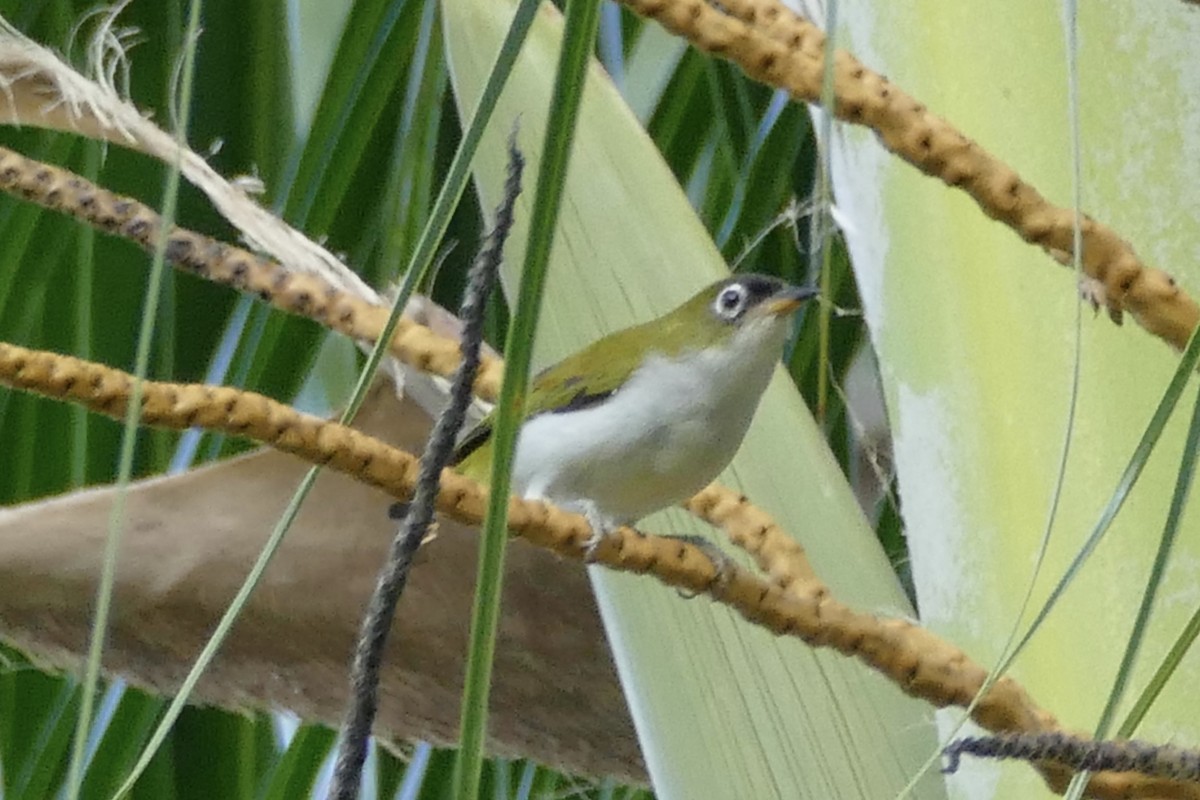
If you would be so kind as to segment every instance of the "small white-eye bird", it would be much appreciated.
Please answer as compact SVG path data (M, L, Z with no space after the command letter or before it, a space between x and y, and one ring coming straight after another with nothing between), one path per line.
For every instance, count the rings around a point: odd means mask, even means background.
M689 498L713 480L734 457L777 363L791 328L791 313L817 291L791 286L773 277L744 273L709 285L677 308L652 321L612 333L539 373L532 382L516 447L512 475L513 493L528 499L542 499L586 516L598 536ZM486 484L490 470L493 417L489 415L460 441L451 463L462 473Z

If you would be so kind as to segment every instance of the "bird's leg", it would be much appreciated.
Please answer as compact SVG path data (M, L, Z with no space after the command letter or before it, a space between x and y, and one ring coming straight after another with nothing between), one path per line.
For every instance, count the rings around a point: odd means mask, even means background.
M577 504L586 519L592 532L588 540L585 544L584 559L586 563L594 563L596 550L605 538L621 526L618 523L602 514L594 503L590 501L584 501Z

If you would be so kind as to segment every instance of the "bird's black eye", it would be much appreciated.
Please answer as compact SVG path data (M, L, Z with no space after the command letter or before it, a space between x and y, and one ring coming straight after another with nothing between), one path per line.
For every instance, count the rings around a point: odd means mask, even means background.
M747 294L746 290L741 284L732 284L719 292L713 304L714 310L719 317L728 320L734 320L741 314L745 306Z

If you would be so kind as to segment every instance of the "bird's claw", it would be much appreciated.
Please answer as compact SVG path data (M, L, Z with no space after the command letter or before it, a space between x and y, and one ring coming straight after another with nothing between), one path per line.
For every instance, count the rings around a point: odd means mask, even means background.
M1080 297L1092 307L1094 313L1098 313L1100 308L1107 305L1107 293L1105 285L1102 281L1084 274L1079 280L1078 287Z
M584 562L588 564L594 564L597 559L596 555L600 545L607 536L607 532L598 532L593 529L593 533L585 543L584 548Z
M736 566L735 562L710 540L698 535L673 535L666 537L688 543L701 551L712 563L716 572L714 584L719 585L725 583L732 574ZM680 594L690 599L693 595L680 590Z
M584 544L584 562L590 564L595 562L599 547L608 536L620 526L602 516L597 509L590 505L583 511L592 533Z

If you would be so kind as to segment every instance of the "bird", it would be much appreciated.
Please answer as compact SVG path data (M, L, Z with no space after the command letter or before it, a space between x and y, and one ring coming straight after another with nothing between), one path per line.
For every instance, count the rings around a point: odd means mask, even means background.
M516 445L511 474L513 493L526 499L544 501L585 516L593 531L592 545L621 526L633 524L652 513L682 502L710 483L733 460L791 332L792 312L818 293L815 289L796 287L772 276L746 273L716 281L657 319L611 333L538 373L532 380ZM493 411L461 438L449 462L458 473L487 484L492 456Z

